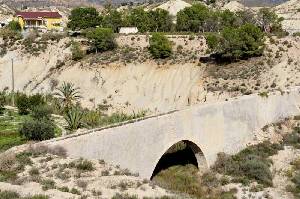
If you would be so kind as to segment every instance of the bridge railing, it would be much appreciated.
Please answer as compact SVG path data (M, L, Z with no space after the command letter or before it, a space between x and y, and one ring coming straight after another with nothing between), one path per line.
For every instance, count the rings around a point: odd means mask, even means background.
M46 143L53 142L61 140L63 140L71 138L77 137L88 134L100 131L107 129L118 127L133 123L148 119L153 118L159 117L162 116L171 114L180 110L173 110L171 111L154 115L147 116L134 119L126 121L113 124L97 128L96 128L81 132L67 135L62 137L55 138L50 140L43 141L42 143Z

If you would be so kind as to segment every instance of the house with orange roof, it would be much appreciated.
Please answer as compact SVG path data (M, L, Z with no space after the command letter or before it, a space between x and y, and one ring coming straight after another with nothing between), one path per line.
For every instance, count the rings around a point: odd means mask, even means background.
M27 12L16 12L15 17L15 18L20 24L23 30L28 29L50 30L54 30L61 31L63 30L62 23L62 15L61 15L57 12L42 12L36 11L38 12L33 11Z

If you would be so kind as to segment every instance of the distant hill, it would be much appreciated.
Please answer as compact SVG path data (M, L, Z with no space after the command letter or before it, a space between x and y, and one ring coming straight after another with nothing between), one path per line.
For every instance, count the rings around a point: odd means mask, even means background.
M28 6L37 7L56 6L62 6L71 7L83 5L86 6L91 5L95 5L100 3L100 1L96 0L79 0L81 1L75 0L0 0L0 3L8 5L14 7Z
M289 1L287 0L241 0L241 4L242 3L247 6L252 7L268 6L273 6Z
M41 7L50 6L64 6L69 7L80 6L103 5L107 1L111 2L115 4L134 2L136 3L149 2L154 2L154 0L0 0L0 3L4 3L10 6L16 7L27 6ZM240 0L240 2L247 6L272 6L289 1L287 0ZM155 0L155 2L164 2L167 0Z

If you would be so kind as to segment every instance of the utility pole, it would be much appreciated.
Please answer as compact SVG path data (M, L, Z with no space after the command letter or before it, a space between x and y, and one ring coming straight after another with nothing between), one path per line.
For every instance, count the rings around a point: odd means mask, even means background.
M15 106L15 96L14 89L15 89L14 86L15 88L14 77L14 61L12 57L11 61L11 65L12 79L12 106Z

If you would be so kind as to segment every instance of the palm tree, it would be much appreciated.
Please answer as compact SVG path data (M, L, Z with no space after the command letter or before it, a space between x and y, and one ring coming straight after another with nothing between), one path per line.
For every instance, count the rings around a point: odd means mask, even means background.
M76 102L81 98L80 92L80 88L76 87L74 87L74 84L70 83L63 82L63 83L58 89L57 87L57 92L54 93L55 97L58 98L61 103L62 106L67 109L71 107Z

